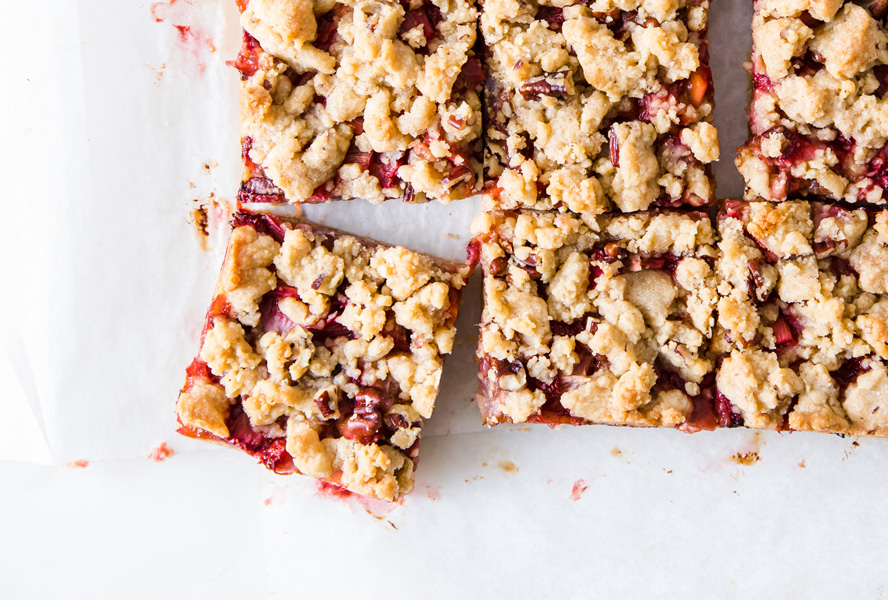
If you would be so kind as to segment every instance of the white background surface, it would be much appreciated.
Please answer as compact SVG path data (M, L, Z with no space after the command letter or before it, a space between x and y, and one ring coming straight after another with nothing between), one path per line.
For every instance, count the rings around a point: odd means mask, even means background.
M272 476L246 456L179 438L174 432L173 403L196 342L224 245L224 205L233 201L239 174L236 73L224 65L240 45L236 10L231 0L178 0L157 5L131 0L8 2L0 22L0 42L6 75L0 95L2 210L0 312L0 531L0 598L327 597L331 598L766 597L879 598L888 594L888 524L886 520L888 441L732 430L688 435L670 430L508 428L482 429L474 402L473 327L480 313L478 283L468 292L459 323L461 343L445 369L445 386L424 437L415 493L399 506L328 497L306 478ZM737 195L742 185L730 159L745 135L746 75L751 7L745 0L715 0L711 48L723 160L716 169L721 196ZM460 258L476 202L448 206L337 204L309 212L314 218L388 241ZM213 193L221 208L211 210L211 238L202 244L187 216ZM178 453L160 464L144 456L162 441ZM175 25L192 27L193 37L183 41ZM747 453L760 459L745 466L735 456ZM65 465L76 460L89 461L84 469Z

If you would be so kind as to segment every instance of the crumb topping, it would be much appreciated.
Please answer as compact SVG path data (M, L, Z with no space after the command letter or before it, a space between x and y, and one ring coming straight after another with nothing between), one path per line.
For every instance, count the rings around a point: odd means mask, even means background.
M746 181L746 198L780 201L794 195L814 195L851 202L885 203L884 190L888 182L885 171L885 146L888 141L888 106L884 97L886 68L888 61L888 37L882 9L876 4L867 8L849 1L834 0L827 2L777 0L757 3L753 24L753 47L752 66L754 91L749 113L752 138L739 152L736 163Z
M445 202L475 194L481 128L480 95L483 73L473 49L476 39L476 8L471 0L395 2L390 0L361 0L354 2L251 0L240 19L246 38L237 65L242 74L242 115L247 177L266 178L289 202L300 203L362 197L373 202L404 196L416 202L433 199Z
M600 0L582 6L544 0L520 3L513 0L485 0L481 17L481 30L490 54L486 62L489 74L486 92L488 118L486 171L492 180L484 195L489 210L529 208L568 211L593 216L615 208L626 212L644 210L655 204L700 206L712 200L714 190L708 165L719 158L716 129L710 124L713 97L706 38L709 2L698 0L624 3Z
M452 350L460 292L471 270L466 266L447 263L400 248L389 247L297 222L275 222L280 242L253 222L234 228L223 272L221 291L209 315L198 358L205 367L190 376L176 407L181 423L246 449L276 470L284 469L289 459L294 470L310 476L331 480L355 492L390 500L410 490L422 419L431 416L439 385L444 356Z
M705 213L652 212L603 216L590 220L552 212L485 212L474 222L484 274L484 305L478 354L482 387L479 399L486 423L560 420L647 425L681 425L690 416L702 382L713 368L706 354L716 300L712 227Z

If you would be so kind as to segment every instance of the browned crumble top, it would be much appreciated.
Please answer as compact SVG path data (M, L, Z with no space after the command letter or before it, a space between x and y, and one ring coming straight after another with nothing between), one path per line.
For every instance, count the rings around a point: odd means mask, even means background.
M398 247L386 246L298 222L282 222L266 217L242 217L232 236L199 351L176 407L184 434L218 439L246 450L278 472L294 471L335 483L357 493L392 500L411 490L422 420L431 416L440 381L443 358L452 351L460 293L471 270L468 266L447 263Z
M614 208L624 212L642 211L653 205L702 205L711 201L715 189L708 165L719 157L716 129L709 122L714 104L706 38L709 2L702 0L600 0L574 5L556 0L484 0L480 26L487 49L486 109L488 115L485 168L490 180L485 195L487 210L526 208L568 211L592 216Z
M430 198L446 203L475 193L482 126L480 92L483 74L474 52L477 12L471 0L351 0L340 2L333 0L251 0L240 19L245 32L244 46L236 64L243 76L242 107L246 192L283 197L294 203L361 198L376 202L399 196L418 203Z
M868 3L870 8L839 0L757 0L753 26L753 97L749 112L752 139L740 149L736 163L746 182L746 198L776 201L807 194L851 202L884 203L888 177L885 146L888 139L888 98L883 97L888 85L888 30L885 23L885 2Z
M858 434L888 434L888 239L888 211L800 201L777 203L727 201L719 214L717 323L712 345L713 354L721 357L716 379L721 424L768 428L784 428Z
M481 383L478 399L486 424L524 421L679 426L688 421L712 363L706 354L716 300L712 225L705 213L651 212L588 219L557 212L509 211L482 213L473 225L484 274L484 305L478 353Z

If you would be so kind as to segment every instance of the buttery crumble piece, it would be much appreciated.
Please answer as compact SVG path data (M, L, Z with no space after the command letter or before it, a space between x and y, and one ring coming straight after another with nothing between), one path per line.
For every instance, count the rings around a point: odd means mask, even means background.
M739 149L736 164L746 182L745 198L779 202L791 197L810 196L850 202L885 204L888 185L888 97L888 27L885 22L886 4L880 1L863 4L838 0L762 0L754 3L752 71L753 93L749 113L751 139Z
M484 193L486 210L551 209L593 216L611 210L634 213L654 206L707 205L715 197L710 165L719 155L717 133L711 122L714 98L708 59L708 0L598 0L572 5L556 0L483 0L481 20L488 74L485 90L487 115L485 169L488 179Z
M474 266L447 262L397 247L391 247L299 221L238 212L212 306L208 311L198 355L190 367L176 407L181 433L239 447L278 473L297 472L333 483L354 492L391 501L412 489L422 421L431 416L439 386L444 357L452 351L459 299Z
M728 201L724 203L717 218L719 236L716 275L718 283L717 319L711 346L712 355L717 358L716 407L720 425L862 434L888 435L888 211L868 207L801 201L775 203Z
M504 422L591 423L681 427L688 430L713 427L711 372L713 364L707 355L716 300L712 225L706 213L663 210L583 218L567 213L527 210L483 212L474 222L474 246L484 273L484 305L478 351L481 384L477 399L486 425Z
M477 34L477 13L473 0L297 0L249 0L240 19L245 34L241 51L234 64L242 75L241 97L244 180L239 198L242 203L263 202L315 203L360 197L375 203L399 196L414 202L437 200L445 203L476 194L481 166L481 91L484 75L474 50Z

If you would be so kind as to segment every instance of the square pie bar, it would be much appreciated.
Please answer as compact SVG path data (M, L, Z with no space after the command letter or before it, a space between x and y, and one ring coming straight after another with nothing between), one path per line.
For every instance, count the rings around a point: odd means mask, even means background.
M624 212L643 211L652 206L705 205L713 199L714 185L708 165L719 157L716 129L709 123L713 108L713 86L707 57L708 0L598 0L574 4L558 0L482 0L481 26L487 55L486 110L486 208L491 209L554 209L592 215L614 209Z
M746 182L746 199L777 201L807 195L851 202L885 203L888 186L888 97L888 30L884 21L888 6L884 1L857 3L838 0L756 0L753 27L752 75L754 88L749 114L751 140L739 150L736 163Z
M198 355L190 367L176 406L181 434L213 440L243 449L277 473L297 472L339 485L353 492L392 501L412 488L422 420L431 415L439 386L443 359L452 349L460 297L472 267L438 260L398 247L391 247L297 221L285 221L269 216L239 214L236 218L223 268L205 324Z
M473 50L477 35L477 12L471 0L252 0L241 2L244 41L235 65L242 74L242 139L245 170L241 201L318 203L330 200L362 198L375 203L398 197L417 202L433 199L444 203L475 194L480 168L482 119L480 97L483 80L481 65Z
M717 357L717 411L720 425L862 434L888 435L888 210L798 201L778 203L727 201L719 213L718 316L712 351Z
M485 424L492 425L504 422L587 423L681 427L691 431L715 426L711 378L713 364L707 355L716 302L713 229L707 213L668 210L609 216L587 222L569 213L522 211L487 212L477 217L474 251L480 258L484 277L484 306L478 352L481 383L478 398Z

